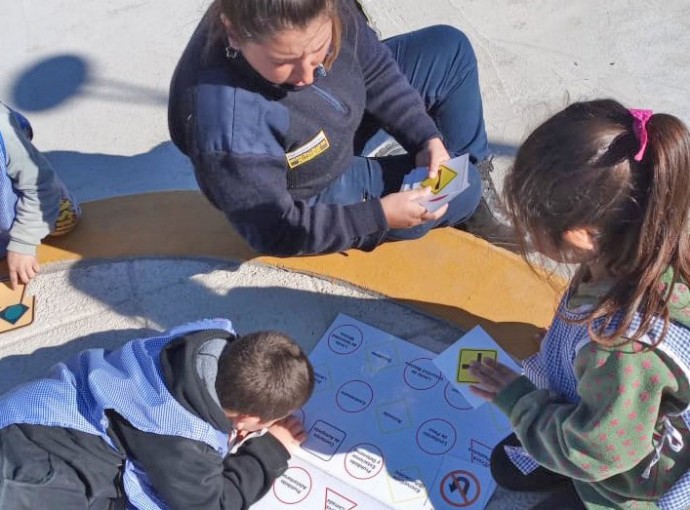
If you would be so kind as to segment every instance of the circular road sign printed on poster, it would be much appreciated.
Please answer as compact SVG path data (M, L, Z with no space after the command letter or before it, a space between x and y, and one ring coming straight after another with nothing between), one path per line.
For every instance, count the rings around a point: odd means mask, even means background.
M466 400L462 395L460 391L451 383L447 383L444 392L444 397L449 406L455 409L463 411L470 410L474 409Z
M443 377L441 373L435 366L430 358L419 358L412 361L406 362L406 366L404 370L403 377L406 384L412 388L418 390L427 390L436 386Z
M443 419L430 419L420 425L417 430L416 439L418 447L427 454L434 455L443 455L452 449L455 445L457 438L457 433L455 427L449 422Z
M312 488L312 480L310 474L303 468L296 466L288 468L283 475L276 479L273 485L273 491L274 495L281 503L289 505L300 503L308 496Z
M355 479L364 480L373 478L381 472L384 465L383 453L379 448L372 444L368 443L361 443L354 446L345 456L344 463L346 472Z
M360 329L353 325L342 325L335 328L330 334L328 338L328 344L330 349L335 353L341 355L346 355L354 353L363 344L363 334Z
M365 410L371 404L374 395L372 387L364 381L358 380L354 380L343 384L338 390L336 394L336 402L339 408L345 412L350 413L358 413Z
M449 473L442 479L440 489L442 497L447 504L455 508L461 508L468 507L475 503L479 498L481 491L480 483L474 474L463 470L456 470Z

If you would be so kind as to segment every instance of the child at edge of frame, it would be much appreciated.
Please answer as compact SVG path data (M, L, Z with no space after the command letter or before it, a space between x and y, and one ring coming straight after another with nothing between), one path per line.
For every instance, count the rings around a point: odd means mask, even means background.
M82 214L79 204L58 177L53 167L43 154L32 144L33 129L27 118L0 102L0 256L6 256L11 287L15 288L19 283L27 284L38 274L40 267L36 255L36 248L46 236L62 236L72 231L76 226Z
M544 256L578 267L536 355L525 359L523 376L496 362L474 363L470 370L479 381L471 391L490 401L509 417L514 433L493 449L491 472L499 485L514 491L545 490L545 498L534 510L654 509L679 510L690 508L690 452L688 428L690 421L690 242L688 215L690 211L690 133L682 121L672 115L628 108L611 99L574 103L544 122L524 141L506 178L504 194L520 238L530 238L532 247Z
M48 507L63 510L121 510L129 507L148 510L246 510L267 492L276 478L286 470L291 450L306 439L301 422L293 414L309 399L314 387L313 369L303 350L285 334L274 331L261 331L238 336L228 319L207 319L176 327L155 337L131 340L117 350L89 349L53 367L46 377L17 386L0 398L0 507L4 510L33 510Z

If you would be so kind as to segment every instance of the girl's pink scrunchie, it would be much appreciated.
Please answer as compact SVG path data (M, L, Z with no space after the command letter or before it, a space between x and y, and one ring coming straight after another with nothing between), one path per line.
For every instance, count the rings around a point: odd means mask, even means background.
M639 141L639 151L634 155L634 160L639 162L643 159L648 141L648 135L646 127L648 121L653 114L653 110L639 109L629 109L630 112L634 118L633 125L633 131Z

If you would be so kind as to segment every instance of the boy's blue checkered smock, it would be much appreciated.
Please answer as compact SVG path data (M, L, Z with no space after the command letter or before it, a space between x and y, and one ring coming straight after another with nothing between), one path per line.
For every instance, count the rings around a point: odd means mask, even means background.
M215 429L208 423L189 412L172 397L162 379L159 355L162 348L173 340L189 333L206 330L218 330L235 335L230 321L223 319L209 319L180 326L153 338L132 340L117 350L91 349L80 353L66 362L55 365L46 378L24 384L12 390L0 398L0 428L19 423L65 427L100 436L110 445L114 446L106 431L109 425L105 410L112 409L141 431L183 437L206 443L224 457L228 450L228 433ZM167 507L159 501L146 476L135 464L127 459L123 476L124 485L130 505L141 510L163 510Z
M4 255L7 250L7 245L9 241L9 231L13 224L16 214L17 196L7 172L7 166L9 163L9 159L1 132L0 135L0 255Z

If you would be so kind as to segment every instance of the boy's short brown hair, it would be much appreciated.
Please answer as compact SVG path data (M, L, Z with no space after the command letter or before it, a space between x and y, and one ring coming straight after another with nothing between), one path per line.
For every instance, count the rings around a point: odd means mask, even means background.
M285 334L274 331L260 331L240 337L229 343L223 351L219 360L216 390L222 407L226 410L259 417L264 421L270 421L284 417L292 411L301 407L310 397L314 387L314 376L312 366L306 355L299 346Z

